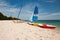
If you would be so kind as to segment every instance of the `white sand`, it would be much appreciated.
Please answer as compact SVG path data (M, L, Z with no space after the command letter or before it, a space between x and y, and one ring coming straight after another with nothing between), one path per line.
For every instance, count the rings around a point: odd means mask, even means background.
M60 40L60 30L55 29L51 30L53 29L46 29L38 27L36 27L29 25L25 22L21 23L15 23L12 21L0 21L0 40Z

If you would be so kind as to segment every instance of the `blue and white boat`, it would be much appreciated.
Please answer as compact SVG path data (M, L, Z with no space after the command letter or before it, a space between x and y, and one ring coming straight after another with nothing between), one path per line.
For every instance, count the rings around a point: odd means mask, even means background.
M35 6L34 13L31 20L33 21L28 23L30 25L37 26L43 28L48 28L53 29L57 27L52 25L46 24L39 24L34 22L38 21L38 8L39 7Z

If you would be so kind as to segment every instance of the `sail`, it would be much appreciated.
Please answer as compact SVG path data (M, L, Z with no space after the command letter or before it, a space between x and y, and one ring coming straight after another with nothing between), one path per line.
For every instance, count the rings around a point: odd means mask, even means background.
M34 15L33 13L32 21L34 21L34 22L38 20L38 7L36 6L34 10Z
M33 16L32 21L34 22L38 20L38 16Z
M34 14L38 14L38 7L36 6L34 10Z

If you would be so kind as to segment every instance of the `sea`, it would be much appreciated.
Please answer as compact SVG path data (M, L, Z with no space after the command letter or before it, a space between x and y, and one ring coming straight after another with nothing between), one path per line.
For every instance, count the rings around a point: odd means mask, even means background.
M37 23L46 24L53 25L59 28L60 28L60 20L39 20L35 22Z

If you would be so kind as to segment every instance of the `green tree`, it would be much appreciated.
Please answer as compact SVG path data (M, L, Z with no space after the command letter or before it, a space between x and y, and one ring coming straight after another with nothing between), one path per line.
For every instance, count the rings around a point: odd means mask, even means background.
M14 20L12 19L16 20L19 18L8 17L4 15L0 12L0 20Z

